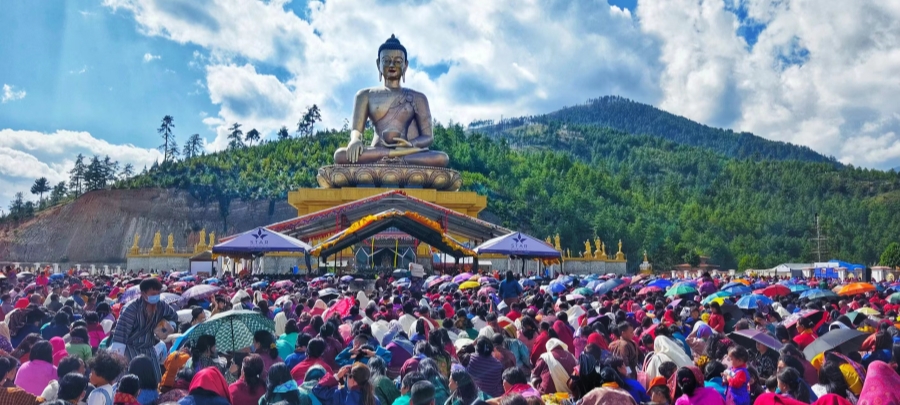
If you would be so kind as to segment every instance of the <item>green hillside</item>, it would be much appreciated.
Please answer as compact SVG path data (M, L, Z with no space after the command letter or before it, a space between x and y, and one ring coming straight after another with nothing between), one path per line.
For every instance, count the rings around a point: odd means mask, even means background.
M452 167L463 173L464 188L490 196L488 209L507 226L541 237L559 232L564 246L575 252L583 249L583 241L598 236L612 246L621 238L633 269L645 248L659 267L680 262L687 252L695 250L726 268L773 266L782 262L811 260L809 242L815 213L819 213L829 237L831 255L848 261L874 263L883 249L900 234L900 204L895 204L900 190L900 175L841 166L825 159L763 160L734 158L719 149L687 146L650 136L636 136L593 125L562 125L551 122L547 125L525 125L505 133L502 139L464 131L461 126L435 127L436 149L449 153ZM348 134L331 131L304 138L275 141L166 164L120 183L116 187L174 187L189 190L197 199L223 202L223 216L228 216L227 203L236 199L283 199L291 188L315 186L316 168L331 163L333 150L348 139ZM763 156L778 155L762 151Z
M494 136L503 135L511 129L531 124L543 124L564 123L570 125L593 125L611 128L631 134L640 134L656 136L682 145L703 147L732 158L752 158L758 160L796 160L816 162L829 162L839 165L834 159L822 155L809 148L788 143L768 140L745 132L737 132L710 127L647 105L617 96L605 96L600 98L589 100L583 104L565 108L548 114L507 119L500 123L486 121L474 122L469 128Z

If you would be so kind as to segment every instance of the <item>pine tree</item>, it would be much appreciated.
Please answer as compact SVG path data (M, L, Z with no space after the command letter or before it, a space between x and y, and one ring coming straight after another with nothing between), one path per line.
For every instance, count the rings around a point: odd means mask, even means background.
M134 175L134 168L132 164L131 163L127 163L123 168L119 175L119 179L126 180L130 178Z
M75 164L73 168L70 172L70 179L69 188L73 191L76 198L81 194L85 181L86 167L84 163L84 156L79 153L76 158Z
M171 155L170 154L173 149L174 141L174 136L172 133L172 128L174 128L174 118L169 115L165 115L162 120L161 125L157 130L165 142L157 148L164 153L163 163L164 162L168 161Z
M184 146L182 156L183 154L184 159L190 159L195 157L199 155L202 149L203 143L202 139L199 134L194 134L189 137Z
M284 126L283 126L278 130L277 135L278 139L281 140L288 139L290 136L288 129Z
M229 130L231 131L228 137L229 141L228 148L231 149L238 149L244 147L243 138L243 131L239 129L242 125L238 123L234 123Z
M321 121L321 116L320 111L317 105L313 104L312 106L308 108L306 112L303 116L298 123L297 132L302 136L311 136L314 131L314 127L316 123Z
M25 206L24 195L22 192L17 192L14 199L11 202L9 207L10 213L9 215L12 219L17 220L24 219L25 210Z
M99 157L94 155L87 167L84 180L86 189L90 191L101 189L105 187L107 176L105 167Z
M50 199L50 204L53 205L57 204L65 197L67 190L66 183L67 182L63 181L53 186L49 199Z
M119 169L119 163L116 161L112 161L109 155L105 156L102 164L104 176L103 187L104 189L108 183L109 184L113 183L116 181Z
M249 146L253 146L252 145L254 141L258 141L260 139L260 135L259 131L254 128L252 129L246 133L245 140L247 141L248 145Z
M32 194L39 195L39 202L43 201L42 194L51 190L50 186L48 181L46 177L42 177L37 179L36 179L30 190Z

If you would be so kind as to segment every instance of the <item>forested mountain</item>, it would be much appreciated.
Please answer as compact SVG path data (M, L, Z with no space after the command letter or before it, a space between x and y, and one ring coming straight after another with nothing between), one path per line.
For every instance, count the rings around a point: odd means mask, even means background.
M551 125L556 122L571 125L593 125L611 128L631 134L656 136L679 144L707 148L733 158L752 158L758 160L796 160L816 162L829 162L839 165L834 159L820 154L807 147L794 145L789 143L768 140L745 132L737 132L710 127L647 105L617 96L606 96L589 100L584 104L568 107L549 114L506 119L498 123L491 121L477 121L470 124L469 129L495 136L506 134L509 130L532 124Z
M529 125L506 131L502 139L464 131L461 126L435 126L435 148L449 153L452 168L463 172L464 188L488 195L489 208L506 226L540 237L560 233L564 247L578 253L583 247L583 241L598 236L611 245L621 238L633 270L645 248L659 269L681 261L686 252L696 250L725 268L770 267L782 262L811 260L809 241L814 215L819 212L828 237L831 256L854 262L874 263L882 250L900 234L900 174L845 167L825 159L785 160L734 159L719 149L687 146L650 136L628 134L594 125L563 125L552 122L548 125ZM228 203L237 199L284 199L288 191L299 187L314 187L317 167L331 163L333 150L349 138L347 133L328 131L309 137L268 142L252 147L243 147L177 162L167 162L145 174L118 183L116 187L174 187L186 190L202 201L218 201L224 217L228 217Z

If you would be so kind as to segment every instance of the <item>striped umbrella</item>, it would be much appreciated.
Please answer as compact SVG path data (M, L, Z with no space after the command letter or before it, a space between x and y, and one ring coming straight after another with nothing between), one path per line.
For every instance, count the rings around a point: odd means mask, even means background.
M274 333L274 322L261 314L254 311L240 310L232 310L218 314L191 328L173 344L170 354L176 351L186 342L195 342L201 335L210 335L216 337L216 347L223 352L235 351L247 348L253 343L253 335L258 331L263 330Z

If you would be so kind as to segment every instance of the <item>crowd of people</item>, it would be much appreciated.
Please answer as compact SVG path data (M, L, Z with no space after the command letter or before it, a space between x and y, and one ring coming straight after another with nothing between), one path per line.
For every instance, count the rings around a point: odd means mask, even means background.
M470 405L663 404L688 405L815 404L838 405L900 404L900 331L897 324L900 305L891 302L900 285L883 283L863 294L801 299L799 293L782 294L754 307L736 307L737 295L710 296L735 279L707 275L686 282L717 287L675 295L667 280L664 288L644 288L656 278L612 276L559 276L554 280L493 274L463 275L468 289L453 280L461 275L429 278L414 288L386 273L372 289L354 290L346 278L293 276L281 282L247 274L209 279L177 273L101 276L74 273L25 275L7 267L0 291L0 405L54 404L121 405ZM272 321L252 332L252 344L219 349L215 335L199 333L201 325L233 310L249 310ZM803 349L820 347L820 336L835 330L859 331L868 335L862 343L837 342L812 355ZM831 290L840 281L757 279L743 281L754 286L806 284ZM193 285L215 285L202 295L190 294ZM590 288L611 279L616 288ZM750 331L759 331L757 339L739 339Z

